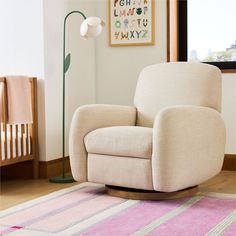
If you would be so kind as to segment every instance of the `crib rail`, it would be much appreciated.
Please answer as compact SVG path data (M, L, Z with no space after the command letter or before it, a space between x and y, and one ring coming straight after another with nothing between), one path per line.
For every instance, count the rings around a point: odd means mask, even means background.
M32 112L33 116L33 124L17 124L12 125L7 123L7 97L6 80L4 77L0 77L0 84L3 88L2 111L2 121L0 124L0 166L3 166L17 163L25 161L33 160L33 172L34 178L38 178L38 140L37 138L38 134L37 105L37 78L29 78L31 85Z

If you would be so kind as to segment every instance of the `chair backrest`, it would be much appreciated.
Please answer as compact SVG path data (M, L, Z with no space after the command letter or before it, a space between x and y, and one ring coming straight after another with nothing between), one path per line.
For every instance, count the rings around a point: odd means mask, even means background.
M201 63L179 62L175 62L173 63L165 63L152 65L145 68L141 71L138 81L134 99L134 104L138 111L137 120L137 125L139 126L152 127L157 112L164 107L178 105L194 105L208 107L218 110L220 113L221 107L221 72L217 67Z

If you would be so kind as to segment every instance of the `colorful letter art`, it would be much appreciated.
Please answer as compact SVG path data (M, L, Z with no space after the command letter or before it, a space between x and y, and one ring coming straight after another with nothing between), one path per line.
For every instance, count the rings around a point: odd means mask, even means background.
M154 45L154 0L109 0L109 13L110 19L109 24L110 42L110 46L128 46L132 45L136 46L141 45Z

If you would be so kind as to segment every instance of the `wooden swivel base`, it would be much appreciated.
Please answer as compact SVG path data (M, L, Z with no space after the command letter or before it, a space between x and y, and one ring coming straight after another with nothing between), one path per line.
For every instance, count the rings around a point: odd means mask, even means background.
M129 188L121 187L106 185L106 190L109 195L122 198L137 200L157 200L174 199L192 196L198 192L198 186L195 186L178 191L174 192L162 192L147 190L133 189Z

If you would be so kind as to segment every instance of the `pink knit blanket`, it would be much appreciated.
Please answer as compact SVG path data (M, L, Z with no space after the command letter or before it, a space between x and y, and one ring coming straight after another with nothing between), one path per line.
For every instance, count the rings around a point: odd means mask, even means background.
M32 123L33 120L32 115L31 89L30 84L29 77L23 76L8 76L4 78L6 78L7 96L7 123L10 124L21 124ZM0 88L0 121L2 120L2 115L3 107L2 108L3 101L2 103L3 95L3 89Z

